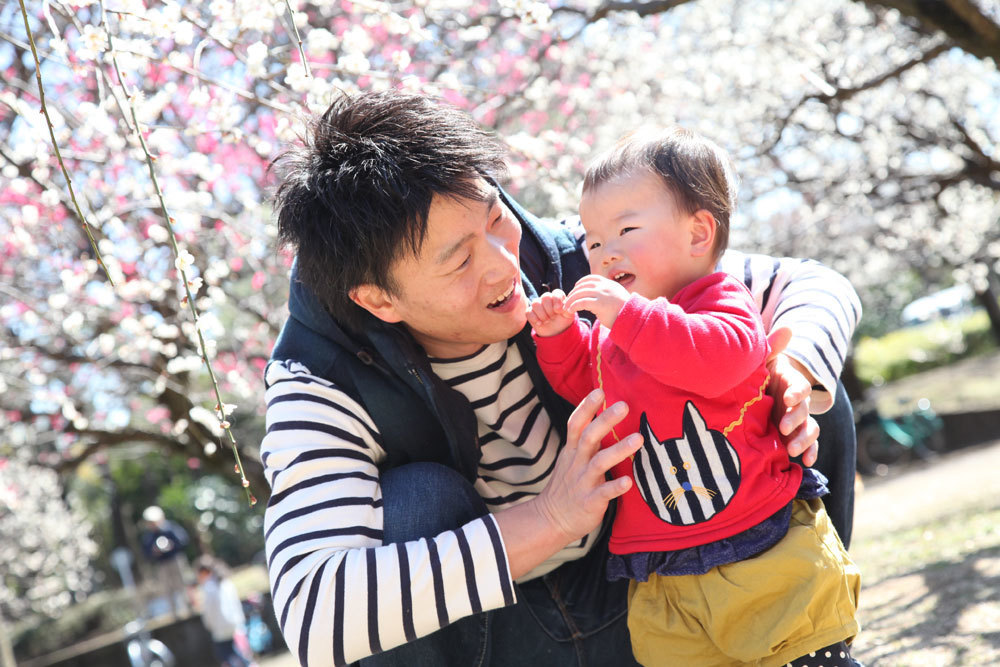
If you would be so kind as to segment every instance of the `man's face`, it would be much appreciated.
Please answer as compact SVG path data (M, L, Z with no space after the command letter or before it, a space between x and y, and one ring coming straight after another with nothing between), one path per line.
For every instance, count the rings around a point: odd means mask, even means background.
M432 358L453 358L472 354L484 345L508 339L522 329L526 322L526 298L521 284L519 262L520 225L500 199L497 189L482 179L477 181L483 194L481 201L435 197L430 205L427 233L418 254L404 256L390 270L399 293L383 295L387 302L383 310L374 314L385 320L402 322Z

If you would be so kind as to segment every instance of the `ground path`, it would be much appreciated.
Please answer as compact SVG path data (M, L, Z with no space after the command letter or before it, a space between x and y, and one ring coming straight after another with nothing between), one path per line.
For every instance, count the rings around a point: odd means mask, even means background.
M1000 665L1000 440L985 445L964 449L918 465L888 479L868 482L857 498L854 542L850 551L863 571L861 603L863 630L857 641L856 653L867 665L932 666Z

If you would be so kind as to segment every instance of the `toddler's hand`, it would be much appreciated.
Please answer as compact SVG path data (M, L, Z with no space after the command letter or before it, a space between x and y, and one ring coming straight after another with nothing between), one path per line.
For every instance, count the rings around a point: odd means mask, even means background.
M574 322L574 314L563 307L567 296L563 291L558 289L542 295L531 303L527 312L527 318L537 335L543 337L554 336L566 330Z
M618 283L602 276L594 274L590 274L580 279L566 298L564 306L565 310L574 313L583 310L589 311L595 315L602 325L610 329L614 323L621 309L631 296L627 289Z

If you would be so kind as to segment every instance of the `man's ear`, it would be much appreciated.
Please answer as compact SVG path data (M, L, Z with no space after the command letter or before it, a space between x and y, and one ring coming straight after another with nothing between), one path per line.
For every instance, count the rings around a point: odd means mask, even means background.
M384 290L372 284L362 284L350 290L349 295L352 301L378 318L389 323L397 323L402 319L397 311L393 297Z
M690 217L691 241L691 248L692 256L699 257L713 252L717 227L717 223L712 213L705 209L699 209Z

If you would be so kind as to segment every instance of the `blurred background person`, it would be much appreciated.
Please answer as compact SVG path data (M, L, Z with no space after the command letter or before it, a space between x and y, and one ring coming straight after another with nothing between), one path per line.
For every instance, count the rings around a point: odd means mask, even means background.
M226 667L246 667L253 664L244 641L237 641L246 637L246 621L241 602L235 586L229 578L229 568L222 562L208 555L198 557L195 566L201 597L201 610L203 622L211 635L214 653L220 664Z
M190 615L191 609L186 592L189 569L187 557L184 550L189 543L188 533L178 523L168 520L160 506L151 506L144 509L143 516L145 528L141 536L141 544L144 556L153 564L152 581L152 590L148 604L151 608L148 613L155 616L157 611L157 597L164 596L175 618Z

